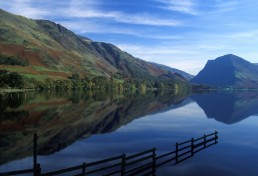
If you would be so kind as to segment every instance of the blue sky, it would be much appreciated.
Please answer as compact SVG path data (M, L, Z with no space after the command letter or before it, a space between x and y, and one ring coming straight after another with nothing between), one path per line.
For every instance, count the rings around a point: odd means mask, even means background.
M97 41L112 43L136 57L146 60L163 64L186 71L192 74L197 74L204 66L207 61L228 53L236 54L252 62L258 63L258 0L127 0L64 0L60 1L46 0L0 0L0 8L16 14L22 15L34 19L47 19L63 25L77 34L85 36Z

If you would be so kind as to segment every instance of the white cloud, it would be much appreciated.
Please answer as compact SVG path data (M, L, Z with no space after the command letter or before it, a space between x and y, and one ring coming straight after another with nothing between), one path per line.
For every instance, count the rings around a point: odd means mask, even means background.
M131 44L122 44L116 43L116 46L129 53L136 57L149 61L158 63L182 70L192 74L197 74L204 66L209 58L214 58L215 56L211 54L204 57L202 51L205 47L213 49L213 47L211 46L201 46L203 45L189 47L181 44L178 44L178 46L170 45L163 46L159 45L155 46L137 45Z
M36 19L43 18L51 14L51 13L52 12L47 9L41 7L39 8L34 6L34 2L31 0L10 0L8 1L1 1L0 4L2 6L7 10L15 14L24 16L30 18Z
M95 0L96 1L91 0L83 1L70 0L62 2L52 2L49 0L44 1L42 0L37 1L29 0L12 0L8 1L4 1L0 2L1 7L2 5L5 9L13 13L25 16L29 18L37 19L40 18L46 18L53 19L62 17L63 18L73 18L74 21L76 18L85 19L92 19L96 18L105 21L109 23L114 22L132 24L146 25L157 26L179 26L183 24L183 22L178 20L170 19L165 19L159 16L147 13L137 13L139 14L131 13L126 13L119 11L109 11L101 9L101 1Z
M220 56L231 53L247 59L251 62L257 63L257 53L252 52L254 48L258 43L258 31L254 30L243 32L233 32L226 34L222 33L220 34L197 32L182 34L177 38L156 43L147 44L121 43L116 43L117 46L126 51L139 58L149 61L156 62L176 68L183 70L192 74L197 74L205 65L208 59L214 59Z
M242 40L245 39L249 40L252 39L250 40L257 39L258 39L258 30L248 30L250 31L238 32L233 33L226 35L225 34L225 38L234 39L239 39L237 40L242 39Z
M182 21L176 20L161 19L161 17L157 17L146 13L143 14L127 15L116 16L115 20L119 22L123 22L133 24L151 25L156 26L180 26L184 23Z
M196 15L198 14L196 8L196 2L193 0L156 0L156 1L161 3L164 5L160 7L162 8L173 11L177 11L183 13L194 15Z
M49 15L51 13L46 10L40 10L36 8L30 7L23 7L22 10L16 10L12 11L15 12L17 14L28 17L28 18L37 19L42 19Z
M149 31L138 29L130 28L122 26L114 26L110 24L102 23L98 23L94 22L90 19L80 19L78 20L72 20L74 21L68 20L61 20L55 21L60 24L61 24L67 28L78 34L82 35L88 33L93 33L98 34L102 33L111 34L118 34L129 35L145 39L152 39L169 41L172 40L178 40L183 38L180 36L175 35L161 34L156 31Z
M129 14L117 11L109 11L107 12L99 10L91 9L83 9L76 7L71 7L68 11L69 17L84 18L100 18L110 20L114 22L126 23L131 24L149 25L156 26L179 26L183 25L183 22L178 20L168 19L163 19L160 17L155 16L147 13Z
M131 29L127 28L119 27L115 27L111 25L105 24L100 24L93 22L90 20L79 20L75 21L57 21L57 23L61 24L70 30L71 30L78 34L93 33L97 34L100 33L119 34L129 35L136 36L141 36L139 33Z
M232 1L216 1L218 2L214 5L216 9L216 11L214 12L218 13L231 11L236 9L237 2L234 0L230 0Z

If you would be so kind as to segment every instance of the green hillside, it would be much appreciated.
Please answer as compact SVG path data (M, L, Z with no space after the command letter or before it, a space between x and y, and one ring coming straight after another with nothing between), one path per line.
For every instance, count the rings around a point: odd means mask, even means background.
M12 14L0 9L0 77L4 76L5 80L1 83L2 87L37 88L55 88L59 87L64 88L84 87L91 88L110 87L110 86L122 88L127 87L161 87L174 88L188 83L183 77L161 68L154 64L136 58L111 44L93 41L85 37L79 36L66 28L53 22L46 20L34 20ZM22 82L20 85L9 85L11 79L8 75L13 72L18 74L18 80Z

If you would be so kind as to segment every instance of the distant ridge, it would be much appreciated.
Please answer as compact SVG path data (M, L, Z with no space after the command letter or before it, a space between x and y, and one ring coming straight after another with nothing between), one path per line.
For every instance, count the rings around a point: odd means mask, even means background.
M253 64L238 56L232 54L228 54L223 56L219 57L214 60L209 60L206 64L204 68L191 80L191 83L200 84L205 84L213 86L223 87L246 88L258 88L258 65L254 64Z
M169 71L173 72L171 73L176 73L181 75L186 79L189 81L195 76L193 75L192 75L181 70L174 68L164 65L156 63L151 62L149 63L154 64L156 65L162 69Z

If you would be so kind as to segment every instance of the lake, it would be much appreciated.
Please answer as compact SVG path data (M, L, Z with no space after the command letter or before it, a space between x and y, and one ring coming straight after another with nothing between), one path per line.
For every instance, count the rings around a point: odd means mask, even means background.
M244 175L253 176L258 176L258 116L258 92L215 92L186 95L178 93L160 92L126 93L86 92L57 92L53 91L45 92L40 92L15 93L1 96L0 100L0 172L31 168L33 164L32 154L33 150L33 134L37 133L39 137L38 142L38 150L39 154L38 161L41 165L43 172L74 166L86 162L96 161L124 153L129 154L135 153L156 147L160 153L174 150L175 143L195 138L218 131L218 143L196 154L192 157L176 165L169 163L157 169L157 175L171 175L180 176L201 175L240 176Z

